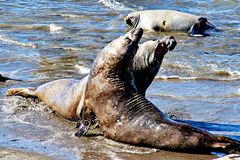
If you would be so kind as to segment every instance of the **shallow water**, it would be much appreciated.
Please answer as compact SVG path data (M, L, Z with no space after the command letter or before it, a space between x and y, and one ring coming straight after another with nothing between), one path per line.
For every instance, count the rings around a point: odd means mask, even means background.
M71 135L75 132L74 124L61 118L50 112L42 104L29 99L23 99L19 97L5 98L5 92L8 88L19 87L37 86L45 82L66 77L81 78L87 74L98 52L110 41L125 33L128 29L122 20L130 11L146 9L173 9L207 17L210 22L222 30L218 32L210 31L211 36L202 38L192 38L183 33L161 33L157 34L149 33L145 34L141 42L149 39L158 38L168 35L174 35L177 40L178 44L175 50L167 54L157 77L148 90L147 97L164 112L177 118L217 134L222 134L240 140L240 49L240 2L235 0L223 1L224 0L212 1L134 1L130 0L126 1L105 0L93 1L63 1L59 0L45 1L22 1L18 0L12 1L1 0L0 7L0 73L11 78L25 80L21 82L9 81L5 83L0 83L0 120L0 147L19 149L26 151L32 151L54 157L56 159L159 159L159 156L163 159L212 159L213 155L207 155L184 154L161 151L157 152L153 149L135 147L114 142L106 139L101 136L93 136L77 139ZM56 24L64 29L57 30L50 24Z

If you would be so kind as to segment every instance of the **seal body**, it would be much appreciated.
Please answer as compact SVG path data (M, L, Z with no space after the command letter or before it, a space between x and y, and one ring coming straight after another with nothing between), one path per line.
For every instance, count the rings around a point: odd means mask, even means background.
M131 27L139 27L149 31L164 32L177 31L188 32L190 36L195 36L200 35L205 36L207 35L204 31L208 29L212 29L215 28L212 24L208 22L206 18L190 14L172 10L146 10L142 11L139 11L130 13L125 19L126 24L130 26Z
M85 95L86 85L88 81L88 76L87 76L80 80L74 79L61 79L46 83L36 88L13 88L8 90L7 93L8 96L13 95L19 95L27 97L31 96L36 97L45 103L53 110L65 118L73 120L88 116L88 111L84 111L84 107L83 103L85 99ZM162 57L170 50L173 50L176 44L174 37L168 36L164 38L159 40L151 40L144 43L140 45L136 55L134 59L135 63L133 63L135 82L137 87L140 94L145 95L146 90L153 80L159 69L162 61ZM97 85L101 85L100 83ZM87 114L86 116L83 114Z
M132 67L133 59L137 49L137 44L142 35L142 29L133 29L128 34L113 41L99 54L94 63L90 73L87 85L84 106L92 110L96 116L100 127L103 132L104 136L111 139L119 142L168 150L187 152L206 152L217 151L230 152L232 151L239 152L240 143L236 141L227 138L214 135L186 124L179 123L172 120L165 116L162 112L143 96L138 91L134 83L134 78L132 72Z
M82 111L86 85L88 79L88 75L81 80L73 79L61 79L46 83L36 88L13 88L8 90L6 94L9 96L14 95L18 95L26 97L36 97L40 100L47 104L50 108L58 113L65 118L69 119L74 120L80 117L80 112Z

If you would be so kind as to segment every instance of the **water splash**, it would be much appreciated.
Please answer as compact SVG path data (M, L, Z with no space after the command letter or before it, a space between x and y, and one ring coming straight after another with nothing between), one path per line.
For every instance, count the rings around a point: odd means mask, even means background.
M118 11L127 11L125 10L129 11L133 11L135 10L126 6L122 3L115 0L99 0L98 2L103 4L105 6L111 9Z
M77 68L80 74L89 74L90 72L90 68L88 68L84 66L76 64L75 67L76 68Z
M63 27L57 24L51 23L49 26L50 33L54 34L57 33L61 33L63 31Z

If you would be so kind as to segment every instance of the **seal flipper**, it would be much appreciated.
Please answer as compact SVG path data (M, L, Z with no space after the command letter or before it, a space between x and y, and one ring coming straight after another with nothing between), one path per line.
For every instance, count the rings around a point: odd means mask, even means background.
M189 36L196 37L202 37L209 36L209 34L205 33L205 30L208 22L210 24L207 20L206 18L202 17L200 17L192 26L188 32Z
M236 141L227 137L221 136L217 136L218 142L213 143L212 147L216 149L217 153L218 152L229 154L240 154L240 142L238 141Z
M89 119L85 120L81 120L77 122L77 124L76 128L79 128L79 130L74 134L75 136L80 138L85 135L88 131L90 127L91 123L91 120L87 120Z
M17 95L25 97L36 97L36 89L34 88L12 88L8 90L7 89L6 95L9 96Z
M88 131L91 125L92 126L94 124L96 124L96 120L95 115L90 109L85 107L80 114L81 120L78 121L76 127L77 128L79 128L79 130L74 134L75 136L80 138L85 135L86 135L86 134Z

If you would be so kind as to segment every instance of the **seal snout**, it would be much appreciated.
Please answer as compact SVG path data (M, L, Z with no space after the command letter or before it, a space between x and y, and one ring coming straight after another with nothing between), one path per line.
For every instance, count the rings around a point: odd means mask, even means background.
M133 27L133 24L130 17L128 16L124 18L125 23L131 27Z
M138 25L140 20L140 14L130 14L124 18L125 23L129 26L133 28L137 28Z
M164 44L166 44L168 49L170 50L168 51L172 51L175 47L177 44L177 43L174 37L172 36L168 36L166 37L165 37L159 41L166 43Z

